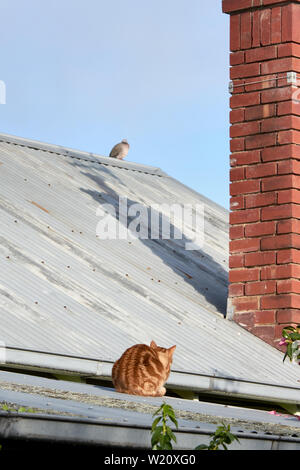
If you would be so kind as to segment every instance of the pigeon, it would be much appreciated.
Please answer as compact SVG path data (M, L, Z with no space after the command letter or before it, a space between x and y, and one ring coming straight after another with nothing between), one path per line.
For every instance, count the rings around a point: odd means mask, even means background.
M112 149L109 155L109 157L116 158L121 160L125 158L127 156L129 148L130 147L126 139L123 139L120 143L116 144Z

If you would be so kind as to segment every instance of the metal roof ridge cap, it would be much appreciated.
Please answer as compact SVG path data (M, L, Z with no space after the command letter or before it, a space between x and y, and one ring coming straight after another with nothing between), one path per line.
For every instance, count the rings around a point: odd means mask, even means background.
M249 382L232 378L220 377L175 371L172 371L166 385L171 388L175 388L224 394L231 394L235 396L250 397L257 399L288 403L300 403L299 396L299 388L285 385L275 384L265 384L258 382ZM113 361L107 361L97 360L90 358L84 358L69 356L63 356L65 361L62 361L61 355L56 355L52 353L40 353L35 351L7 348L6 351L6 364L17 365L25 367L30 366L36 368L69 372L100 377L110 377ZM288 397L283 398L282 393L283 390L288 393Z
M184 389L192 389L195 391L205 391L213 393L224 394L239 397L246 397L263 401L267 401L300 404L299 393L299 388L286 385L283 386L279 384L266 384L259 382L249 382L237 379L221 377L217 377L192 374L187 374L179 372L171 372L169 379L167 382L167 386L175 388L178 387ZM283 390L288 393L284 396L282 394ZM191 380L185 380L188 376Z
M71 148L54 144L46 143L36 140L24 138L3 133L0 133L0 141L1 141L39 150L46 151L69 157L83 159L97 163L126 169L161 176L169 176L158 167L138 163L129 161L124 161L110 158L110 157Z
M66 356L51 353L34 351L23 349L17 349L6 347L5 352L5 365L20 366L24 368L29 367L46 370L63 371L70 373L82 375L90 375L100 377L109 377L111 374L112 363L96 359L75 357L66 355Z

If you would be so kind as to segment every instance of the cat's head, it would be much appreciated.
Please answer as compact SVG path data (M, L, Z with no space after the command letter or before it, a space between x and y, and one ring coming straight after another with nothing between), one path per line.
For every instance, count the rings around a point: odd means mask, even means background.
M157 353L161 362L166 365L169 364L169 366L172 362L174 352L176 348L176 345L173 346L167 349L167 348L160 347L152 340L150 344L150 346L151 348L156 350Z

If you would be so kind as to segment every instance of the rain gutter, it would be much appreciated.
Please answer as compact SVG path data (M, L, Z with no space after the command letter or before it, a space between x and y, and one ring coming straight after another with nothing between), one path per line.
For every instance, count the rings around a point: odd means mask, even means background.
M47 415L43 414L0 412L0 438L5 439L11 439L31 441L47 441L61 443L83 444L105 446L108 456L110 452L109 448L119 447L142 449L149 449L150 435L150 426L115 422L109 422L97 419ZM235 435L239 438L239 443L232 443L231 450L251 449L260 450L300 450L300 438L289 436L280 436L262 433L237 431ZM205 424L194 428L189 428L174 430L177 441L174 449L193 449L200 443L208 444L211 438L211 428L206 429Z

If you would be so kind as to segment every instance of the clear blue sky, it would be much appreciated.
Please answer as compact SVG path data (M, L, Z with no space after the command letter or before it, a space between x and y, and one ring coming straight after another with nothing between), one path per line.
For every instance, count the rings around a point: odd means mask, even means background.
M1 50L0 80L6 83L6 105L0 104L1 132L107 155L113 145L126 137L131 145L128 160L159 167L182 182L227 208L229 199L229 98L228 91L229 45L228 16L222 14L221 0L30 0L2 0L0 6L1 28L0 34Z

